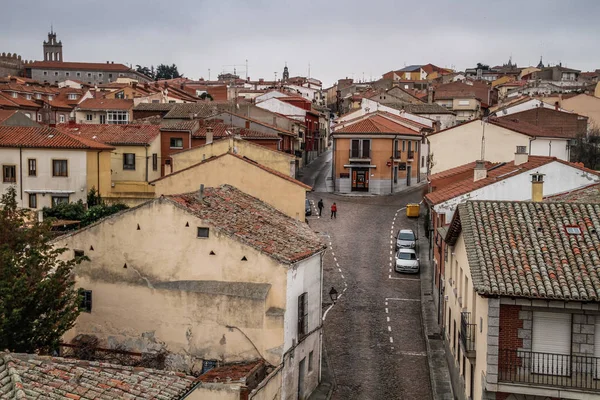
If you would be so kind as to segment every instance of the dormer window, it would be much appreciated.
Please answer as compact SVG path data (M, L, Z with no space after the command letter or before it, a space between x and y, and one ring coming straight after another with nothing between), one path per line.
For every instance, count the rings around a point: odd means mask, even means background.
M12 96L13 98L17 98L18 96L17 92L12 92Z
M581 233L581 229L577 226L565 226L566 232L570 235L580 235Z
M71 100L76 100L77 98L77 94L68 94L68 99Z
M48 95L48 101L52 101L53 100L53 96L52 95Z
M32 98L31 94L27 94L26 97L27 100L31 100Z
M36 99L41 99L41 94L37 93L36 95Z

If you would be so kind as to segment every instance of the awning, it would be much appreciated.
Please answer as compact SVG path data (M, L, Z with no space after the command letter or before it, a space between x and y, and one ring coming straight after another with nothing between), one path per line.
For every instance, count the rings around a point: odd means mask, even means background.
M67 195L75 193L75 191L71 190L62 190L42 189L28 189L24 190L26 193L39 194L50 194L63 195Z
M347 164L349 165L344 165L345 168L376 168L376 165L358 164Z

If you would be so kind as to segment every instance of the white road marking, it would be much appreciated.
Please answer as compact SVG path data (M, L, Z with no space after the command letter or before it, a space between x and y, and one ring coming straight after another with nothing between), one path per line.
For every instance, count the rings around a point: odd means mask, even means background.
M344 285L347 286L347 284L348 283L344 282ZM344 288L344 290L345 290L345 289Z
M392 257L390 257L390 263L392 261Z
M385 317L387 318L387 322L390 322L390 318L389 317Z
M396 277L392 277L390 274L389 279L402 280L415 281L419 281L419 279L413 278L408 278Z
M338 267L338 271L341 273L342 272L340 267L339 269Z
M390 255L394 254L393 253L392 249L391 251L390 249Z
M335 254L332 250L332 255L335 256Z
M387 307L385 309L386 314L387 313L389 313L389 311Z
M427 356L426 352L408 352L402 351L404 352L400 352L400 354L410 356Z
M390 274L392 271L391 267L389 270Z
M400 298L386 298L386 300L393 301L413 301L418 302L422 301L420 299L416 299Z
M393 343L393 337L388 338L390 339L390 343Z
M388 326L388 331L391 332L391 326Z
M334 256L334 261L337 262L337 258L335 257Z
M338 262L337 264L336 262L336 266L339 268L340 267Z
M342 279L345 279L343 274L341 275Z

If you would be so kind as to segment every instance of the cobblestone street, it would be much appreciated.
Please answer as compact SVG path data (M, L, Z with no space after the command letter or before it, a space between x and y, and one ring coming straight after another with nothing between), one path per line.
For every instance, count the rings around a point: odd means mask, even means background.
M309 225L322 236L329 246L324 263L324 301L330 302L328 293L332 286L341 294L337 304L327 313L324 325L326 349L337 385L332 399L431 399L431 390L426 348L421 320L421 300L419 275L402 275L392 271L394 239L399 228L411 228L421 236L423 235L422 219L408 219L404 208L407 203L421 201L422 191L416 190L409 193L392 196L368 197L351 197L315 192L308 194L314 205L322 198L325 204L322 218L317 217L318 211L314 208L313 216L308 217ZM334 200L338 208L337 219L331 219L329 209ZM317 181L324 178L324 174L313 174ZM316 182L315 187L323 187L323 182Z

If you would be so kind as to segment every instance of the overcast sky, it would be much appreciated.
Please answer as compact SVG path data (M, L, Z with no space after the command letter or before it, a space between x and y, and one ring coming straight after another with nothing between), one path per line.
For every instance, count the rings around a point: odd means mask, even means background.
M275 71L280 79L286 60L292 76L307 75L310 62L310 75L323 81L325 87L346 76L360 80L380 77L384 72L407 65L432 63L442 67L463 69L482 62L492 66L506 62L511 57L520 66L537 65L541 54L545 63L558 63L582 70L600 69L599 28L600 0L541 0L492 2L471 0L450 1L440 0L414 1L394 0L311 0L297 1L279 0L185 0L171 1L103 0L38 0L26 7L3 7L0 28L0 52L16 52L26 59L42 59L42 46L52 23L62 44L65 61L104 62L108 60L135 65L177 64L180 72L193 79L215 77L222 71L232 72L235 64L239 74L244 78L246 58L248 62L248 75L253 79L273 79Z

